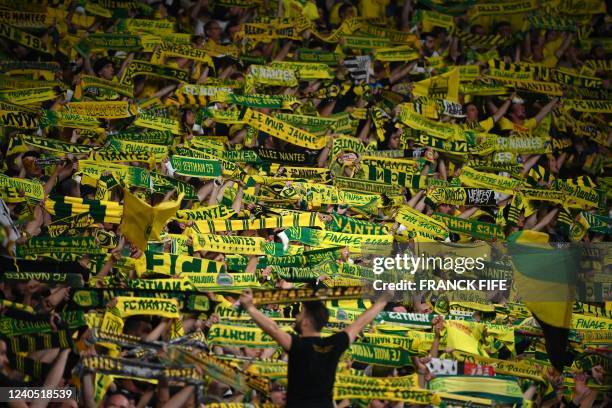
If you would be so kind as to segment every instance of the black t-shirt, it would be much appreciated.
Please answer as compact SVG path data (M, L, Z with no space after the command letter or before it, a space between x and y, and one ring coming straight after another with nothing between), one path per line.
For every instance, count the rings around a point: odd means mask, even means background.
M343 331L328 337L300 337L292 335L291 348L289 352L288 373L287 408L333 408L333 388L338 361L343 352L349 347L349 338L347 333Z

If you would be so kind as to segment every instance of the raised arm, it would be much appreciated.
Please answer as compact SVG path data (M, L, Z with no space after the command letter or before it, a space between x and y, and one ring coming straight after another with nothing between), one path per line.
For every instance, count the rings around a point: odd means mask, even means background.
M542 108L535 117L536 122L539 123L545 118L547 114L551 112L551 111L555 106L558 103L559 99L558 97L554 97L543 107Z
M232 210L236 212L237 213L241 211L243 204L244 189L245 185L243 181L239 179L236 183L238 184L238 188L233 202L232 205Z
M281 61L285 59L293 43L290 39L284 43L284 44L274 59L276 61Z
M486 104L488 109L491 113L495 114L499 109L493 102L491 99L487 99Z
M125 71L129 65L134 59L135 53L131 52L122 63L120 68L117 74L117 78L121 79Z
M402 30L406 30L410 28L410 17L413 11L412 0L406 0L402 9L401 20L402 21L401 26Z
M527 159L523 164L523 169L521 170L521 174L522 176L526 176L529 172L532 167L537 163L541 156L542 155L533 155Z
M559 48L555 53L555 58L559 59L563 56L565 52L569 47L570 46L573 39L573 33L566 33L565 38L562 44Z
M60 352L47 376L43 385L43 387L48 388L53 388L57 389L62 379L62 376L65 370L66 363L71 349L65 349ZM42 399L34 402L30 407L37 408L43 408L47 406L50 401Z
M510 107L512 103L512 99L517 95L514 92L503 104L500 108L496 109L496 110L492 116L493 119L496 124L506 113Z
M412 70L416 65L416 61L414 61L399 69L394 71L391 75L389 79L389 83L393 84L397 82L410 73Z
M391 298L393 294L386 291L381 297L377 299L375 303L367 310L360 315L353 323L343 330L348 334L350 343L353 343L359 334L363 329L367 325L382 311L388 302Z
M545 215L531 230L536 231L540 231L546 227L557 215L559 211L559 209L558 208L554 208Z
M188 401L192 396L195 390L195 385L188 385L180 391L172 396L163 406L163 408L177 408L182 406L186 406Z
M265 315L255 307L251 290L248 289L243 291L242 295L240 297L239 301L243 308L247 311L254 321L262 330L273 338L284 350L289 351L293 340L289 334L281 330L277 323Z

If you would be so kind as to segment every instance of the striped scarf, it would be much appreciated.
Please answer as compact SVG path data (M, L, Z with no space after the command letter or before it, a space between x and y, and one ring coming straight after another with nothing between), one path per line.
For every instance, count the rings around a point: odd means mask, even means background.
M343 63L350 75L353 81L365 80L366 83L369 82L369 76L371 72L371 60L370 56L367 55L363 56L356 56L352 58L346 58Z
M40 350L45 350L55 348L65 349L67 348L74 349L74 345L71 337L71 333L65 330L48 333L39 333L27 335L13 336L9 338L7 343L10 351L16 354L24 352L30 352Z
M56 219L62 219L83 213L89 213L96 222L105 222L117 224L121 223L121 218L123 211L123 207L118 203L112 201L108 201L85 199L67 196L54 196L49 197L45 202L45 208Z

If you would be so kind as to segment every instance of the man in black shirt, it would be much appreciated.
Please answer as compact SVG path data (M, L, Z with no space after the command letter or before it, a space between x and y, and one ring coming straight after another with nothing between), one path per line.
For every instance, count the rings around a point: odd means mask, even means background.
M363 328L373 320L391 298L392 293L385 293L367 310L363 313L350 325L340 332L328 337L321 337L321 331L327 322L329 315L325 305L319 301L302 303L301 311L296 317L294 328L298 335L291 335L283 330L271 319L266 316L254 306L251 290L245 290L240 298L240 303L261 329L275 339L278 344L289 353L288 374L287 408L333 408L333 388L337 366L341 355L356 338Z

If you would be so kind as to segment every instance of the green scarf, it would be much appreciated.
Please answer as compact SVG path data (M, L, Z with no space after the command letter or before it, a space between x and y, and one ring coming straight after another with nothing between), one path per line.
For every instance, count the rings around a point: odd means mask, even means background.
M164 145L168 146L172 144L174 138L173 134L169 131L159 130L148 130L141 132L121 132L111 135L112 139L129 141L142 143Z
M175 80L181 82L189 82L189 73L186 71L161 65L152 64L146 61L133 60L124 71L120 83L126 85L133 85L133 78L140 75L144 75L157 77Z
M463 219L446 214L438 213L434 213L432 217L445 223L451 231L469 235L477 239L481 239L490 241L495 240L504 240L505 236L501 227L495 224L467 219Z
M4 199L10 198L7 201L12 202L16 202L9 197L12 196L17 196L17 192L22 191L26 199L36 202L41 202L44 198L44 194L43 185L38 181L32 181L25 179L8 177L3 174L0 174L0 194ZM22 201L18 197L17 200Z
M221 166L218 161L173 155L170 160L170 162L174 170L178 175L202 178L213 178L221 176Z
M459 178L463 184L469 187L487 188L508 194L513 194L515 189L525 184L519 180L504 177L488 173L479 172L474 170L468 166L464 166L461 171Z
M63 254L98 255L107 252L99 246L93 238L87 237L62 237L58 238L38 237L32 237L29 241L16 247L16 256L23 257L35 255L44 256L48 255Z
M140 277L147 272L155 274L159 274L169 276L179 276L184 273L206 273L217 274L225 272L225 265L221 262L183 255L145 251L144 262L140 261L136 264L136 271Z
M59 220L79 214L88 213L93 218L95 222L107 222L117 224L121 223L121 217L123 212L123 208L118 202L86 199L77 198L68 196L55 195L50 197L45 203L45 207L50 214L54 216L55 219Z
M491 377L451 376L439 376L429 382L429 389L436 391L441 391L453 393L463 393L481 398L489 398L504 403L520 403L522 400L522 392L518 383L514 380Z
M275 289L270 289L254 291L253 296L255 304L259 305L270 304L288 304L316 300L341 299L361 299L364 295L362 286L350 286L348 287L320 288Z
M0 317L0 334L8 337L13 336L26 335L38 333L46 333L54 331L48 320L23 320L6 317ZM71 311L69 312L62 312L59 314L61 319L67 327L72 329L86 326L86 324L83 311Z
M4 281L8 281L27 282L33 279L43 283L48 283L56 285L67 285L74 288L78 288L83 286L83 276L77 273L63 273L41 272L19 272L5 271L1 278Z
M297 241L307 245L315 247L320 246L348 246L351 250L360 251L370 246L374 247L391 245L394 238L390 235L372 235L350 234L338 232L325 231L317 230L312 228L298 227L289 227L281 234L285 234L289 241Z
M20 30L7 24L0 23L0 36L1 36L11 41L13 41L21 45L39 52L49 55L53 54L52 50L39 38L25 31Z
M49 333L36 333L27 335L11 336L8 342L9 351L15 354L23 352L30 352L55 348L65 349L69 348L73 350L74 346L70 332L66 330L60 330L60 331Z
M324 63L328 65L335 65L339 63L340 57L339 53L320 50L314 50L306 48L300 48L297 50L298 54L298 61L309 62Z
M478 188L452 187L438 187L436 186L428 190L426 198L426 202L430 203L435 206L441 203L453 205L467 205L490 206L495 206L496 204L494 190Z
M383 346L367 343L356 342L348 349L352 360L367 364L371 364L389 367L399 367L412 366L412 362L410 354L405 350L400 348Z
M213 345L240 347L261 348L276 347L276 343L274 339L260 329L256 327L241 326L234 324L226 324L218 323L211 326L207 336L208 342Z

